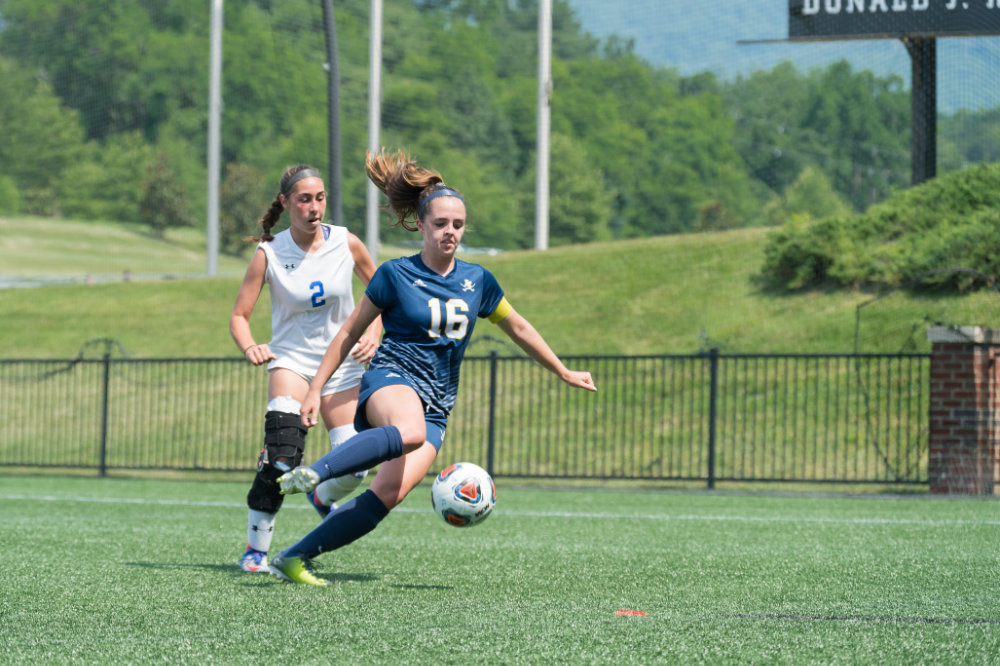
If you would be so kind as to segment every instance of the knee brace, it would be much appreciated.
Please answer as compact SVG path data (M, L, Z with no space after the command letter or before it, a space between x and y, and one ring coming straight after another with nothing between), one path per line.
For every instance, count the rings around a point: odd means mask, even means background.
M265 420L265 440L258 459L256 476L247 497L248 508L275 514L280 507L284 498L277 483L278 477L301 464L304 454L307 429L302 426L299 415L285 412L268 411Z

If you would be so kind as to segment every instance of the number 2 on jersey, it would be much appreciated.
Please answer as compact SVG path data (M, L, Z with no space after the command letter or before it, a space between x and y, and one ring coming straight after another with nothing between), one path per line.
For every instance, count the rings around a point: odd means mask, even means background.
M311 301L314 308L322 307L325 303L323 283L320 281L314 281L309 285L312 290L312 294Z
M440 298L432 298L427 301L431 312L431 324L428 333L431 338L439 338L443 332L446 337L453 339L461 339L465 337L469 321L467 316L468 306L463 299L449 299L442 308ZM442 330L442 318L444 321L444 325ZM444 317L442 317L442 309L444 310Z

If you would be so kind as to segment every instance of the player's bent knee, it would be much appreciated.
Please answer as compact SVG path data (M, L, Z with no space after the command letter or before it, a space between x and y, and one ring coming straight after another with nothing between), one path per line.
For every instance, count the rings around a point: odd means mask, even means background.
M385 488L377 489L372 486L371 490L382 503L390 511L400 504L408 492L402 492L402 489L396 488Z
M424 466L419 458L406 463L393 464L397 461L384 464L376 475L369 488L390 511L400 504L413 489L419 486L420 482L424 479L433 459L432 455ZM432 445L428 444L428 448L433 451Z
M409 425L397 425L402 441L404 453L408 453L421 447L426 440L426 427L422 420L419 424Z
M275 514L284 500L277 482L278 477L301 464L304 454L307 430L302 425L298 414L274 411L268 411L265 420L265 440L258 459L256 476L247 497L248 508Z

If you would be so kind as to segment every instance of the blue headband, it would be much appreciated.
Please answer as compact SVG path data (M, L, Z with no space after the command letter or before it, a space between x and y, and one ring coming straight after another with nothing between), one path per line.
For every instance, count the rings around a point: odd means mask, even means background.
M281 193L287 196L291 191L292 187L299 181L306 178L311 177L321 178L321 175L318 170L311 168L306 168L297 172L288 179L284 186L280 188Z
M442 183L438 183L435 187L434 191L423 199L419 204L418 209L418 217L422 218L429 202L436 197L445 196L449 196L457 198L464 203L464 198L456 191L448 187Z

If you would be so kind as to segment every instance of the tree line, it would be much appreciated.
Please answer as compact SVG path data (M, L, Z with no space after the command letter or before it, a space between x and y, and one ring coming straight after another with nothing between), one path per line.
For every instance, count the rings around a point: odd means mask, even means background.
M779 223L794 215L823 217L863 211L910 184L910 96L902 78L855 70L845 61L805 72L788 63L726 82L707 72L689 76L641 60L626 39L599 40L583 31L566 0L553 4L553 79L550 190L550 243L554 245ZM210 15L205 0L107 0L102 3L67 3L61 0L0 0L0 72L7 94L0 96L0 213L144 222L156 233L204 219ZM408 151L469 196L471 244L513 249L533 245L537 74L537 3L533 0L416 0L384 4L382 143ZM273 197L279 175L286 165L304 162L328 169L326 49L320 3L315 0L226 0L224 35L221 222L222 250L237 255L248 247L243 240ZM369 0L342 0L335 3L340 82L344 220L357 233L364 227L365 185L362 165L367 138ZM997 134L997 109L939 118L939 172L996 158L984 152L983 133ZM392 242L405 234L386 228L382 237Z

